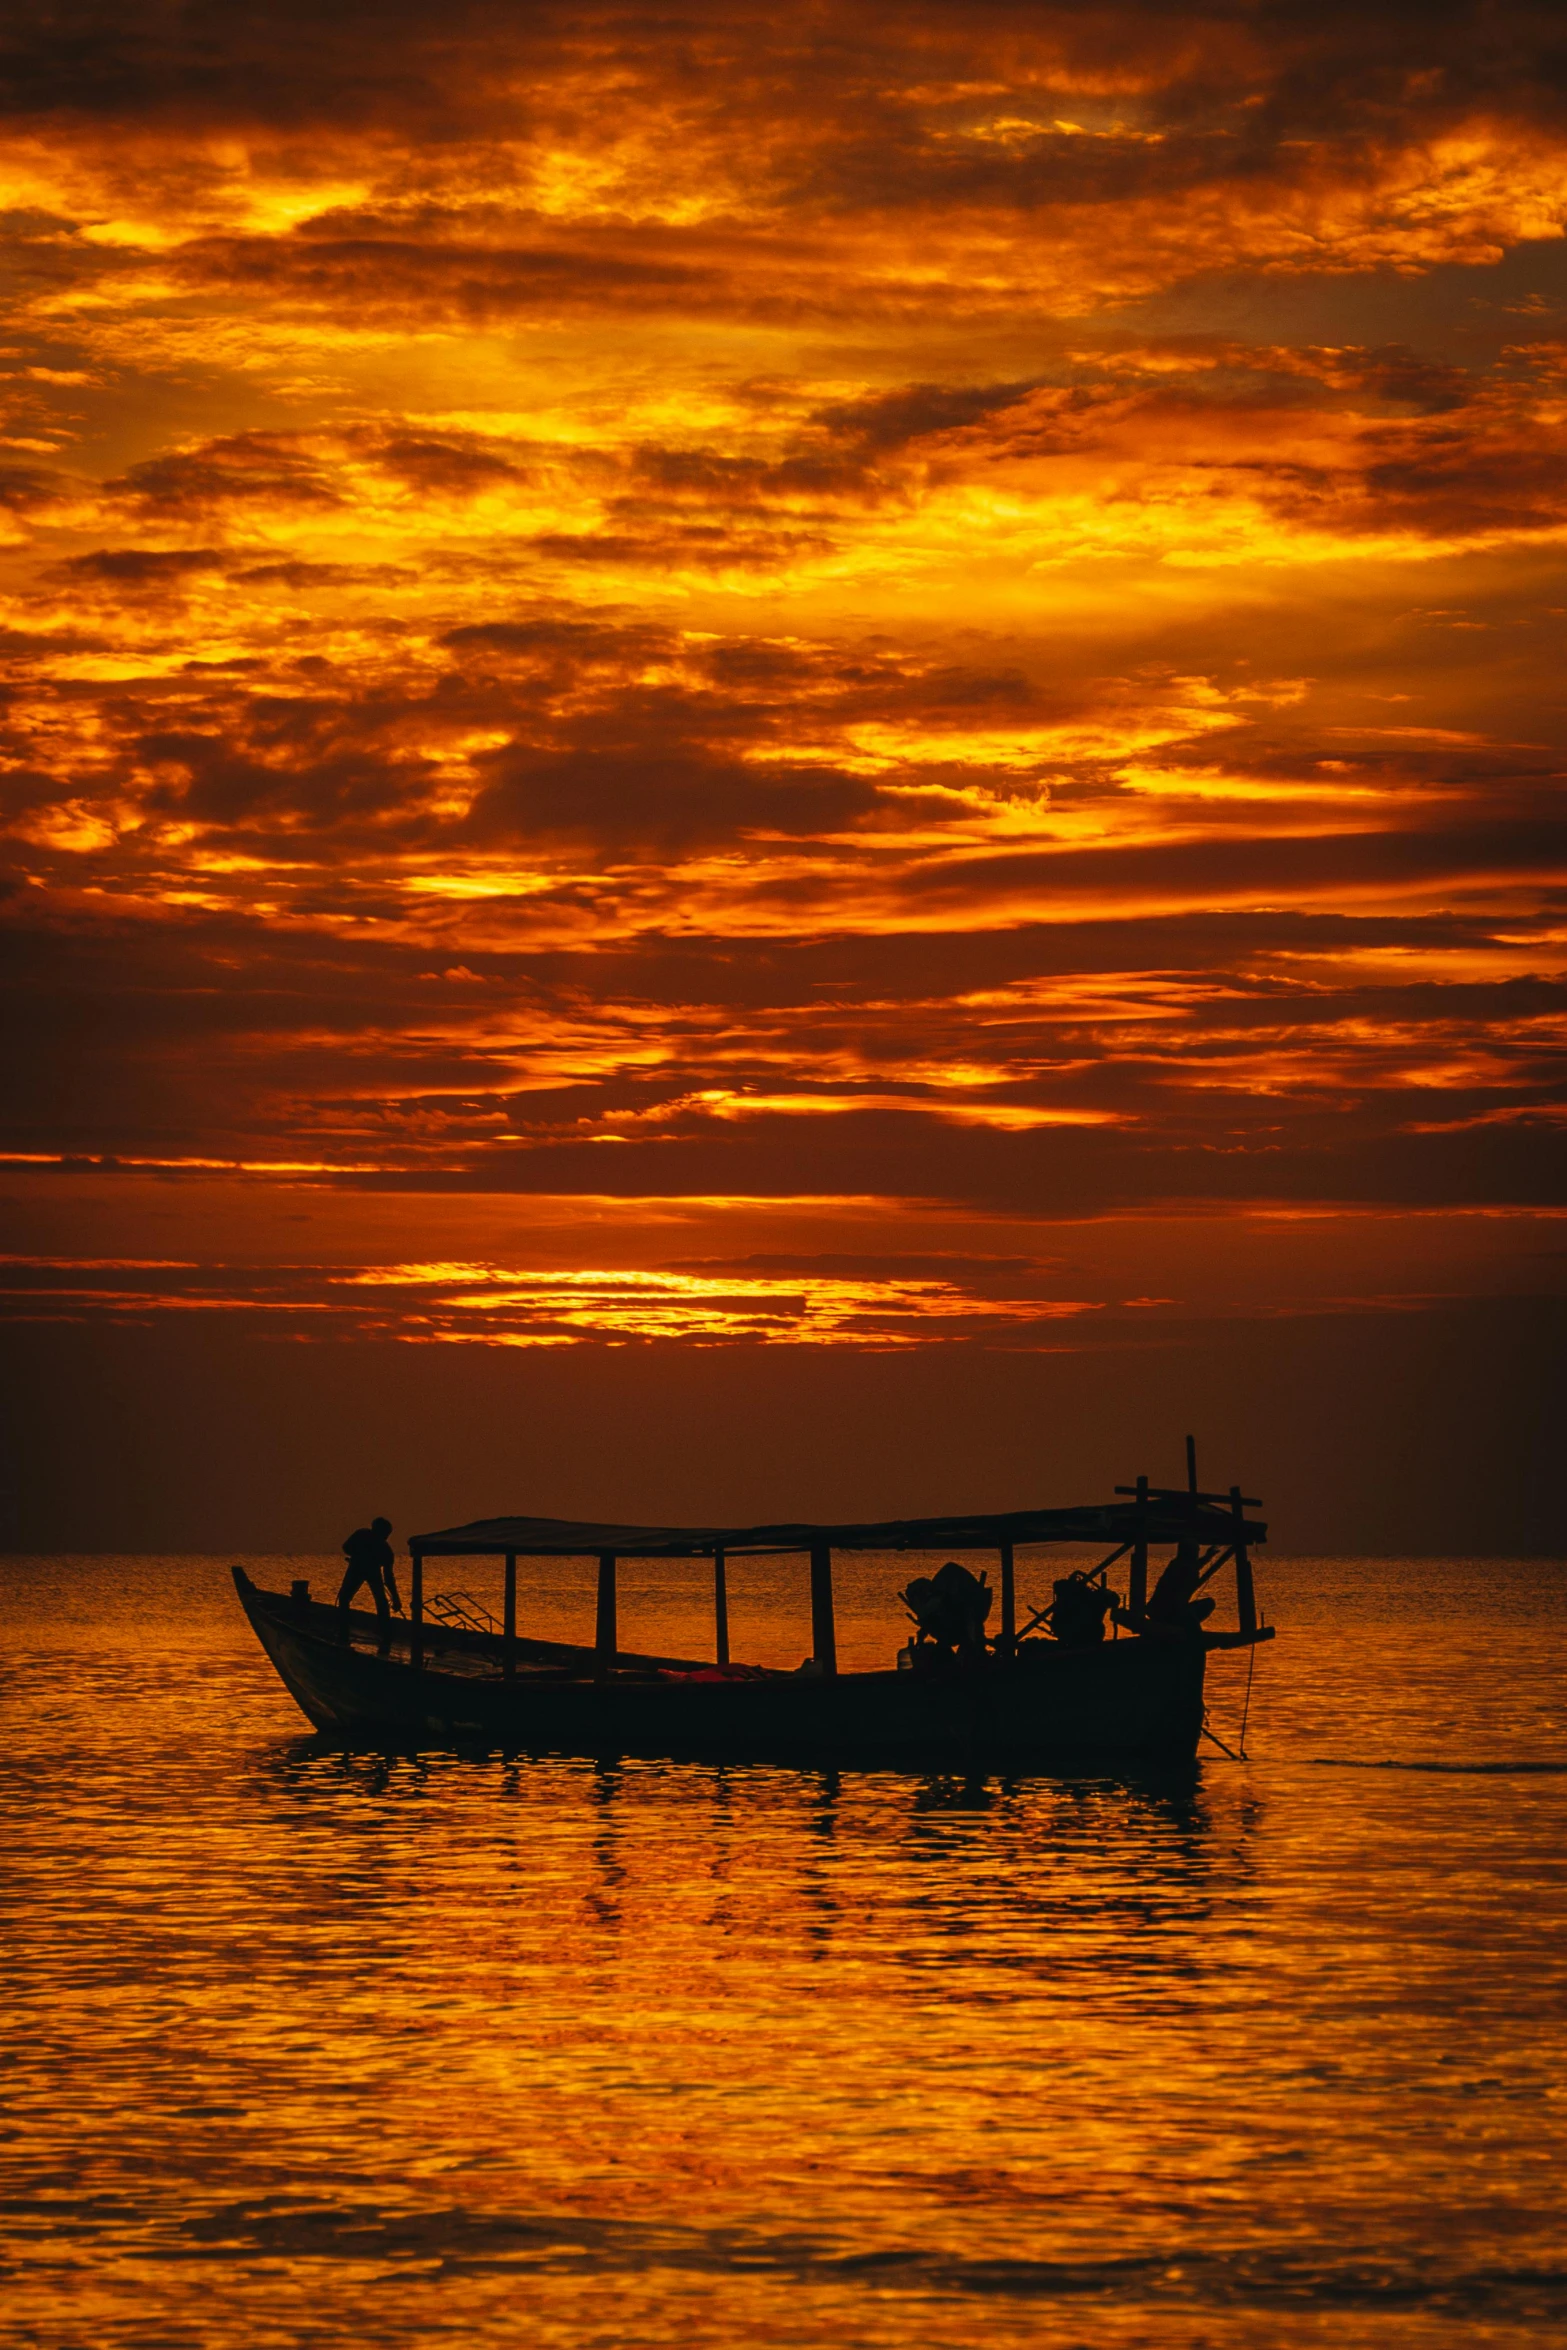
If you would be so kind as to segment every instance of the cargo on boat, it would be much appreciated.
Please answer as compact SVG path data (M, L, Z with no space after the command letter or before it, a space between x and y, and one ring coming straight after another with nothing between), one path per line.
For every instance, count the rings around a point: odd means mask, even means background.
M237 1564L231 1571L246 1615L288 1690L314 1727L348 1747L475 1746L539 1753L1009 1765L1056 1760L1190 1760L1203 1733L1206 1653L1271 1639L1256 1605L1250 1552L1267 1538L1252 1496L1198 1491L1190 1439L1187 1486L1161 1489L1142 1478L1105 1504L863 1524L779 1524L745 1527L626 1526L519 1517L484 1520L412 1538L410 1614L389 1620L313 1600L303 1582L284 1595L259 1589ZM990 1626L992 1586L955 1560L904 1587L906 1642L884 1670L837 1670L832 1558L843 1552L993 1554L998 1572L999 1620ZM616 1572L620 1559L705 1560L712 1574L715 1655L707 1659L626 1652L617 1643ZM730 1559L803 1552L810 1560L811 1653L794 1672L730 1660L726 1574ZM517 1560L587 1556L597 1559L596 1637L592 1647L530 1639L516 1630ZM1063 1569L1050 1605L1019 1625L1014 1555L1022 1545L1109 1546L1098 1562ZM429 1562L484 1556L504 1561L504 1621L426 1588ZM1197 1592L1224 1568L1233 1570L1236 1629L1212 1632ZM1149 1594L1150 1554L1168 1545L1175 1554ZM1124 1563L1125 1594L1109 1585L1110 1570Z

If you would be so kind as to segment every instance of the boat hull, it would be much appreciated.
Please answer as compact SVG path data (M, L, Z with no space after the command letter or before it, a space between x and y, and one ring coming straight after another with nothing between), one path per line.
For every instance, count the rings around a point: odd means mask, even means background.
M488 1746L523 1752L718 1758L1017 1764L1055 1759L1184 1760L1193 1757L1202 1730L1205 1651L1200 1643L1123 1639L1084 1649L1032 1643L1015 1664L993 1660L944 1675L902 1671L692 1681L665 1660L621 1659L625 1671L593 1679L590 1652L522 1643L522 1668L510 1679L500 1669L499 1644L480 1635L434 1640L422 1665L411 1662L401 1625L388 1654L340 1639L333 1612L261 1591L236 1566L235 1587L264 1650L310 1724L345 1746ZM373 1634L373 1620L359 1613L355 1632Z

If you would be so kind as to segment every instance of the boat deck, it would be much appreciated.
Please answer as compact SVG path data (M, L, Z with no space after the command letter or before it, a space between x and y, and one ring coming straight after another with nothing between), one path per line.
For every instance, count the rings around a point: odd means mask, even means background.
M656 1681L675 1676L713 1676L719 1669L712 1660L621 1651L607 1671L601 1670L590 1647L515 1638L511 1672L507 1668L503 1635L443 1624L427 1615L420 1631L425 1669L469 1681L565 1681L589 1677L623 1682ZM363 1607L349 1609L346 1640L338 1608L312 1601L302 1609L291 1599L274 1599L274 1609L283 1619L314 1636L361 1655L394 1659L407 1666L411 1660L412 1628L406 1616L394 1616L384 1642L376 1615ZM790 1679L786 1668L747 1666L728 1669L735 1680Z

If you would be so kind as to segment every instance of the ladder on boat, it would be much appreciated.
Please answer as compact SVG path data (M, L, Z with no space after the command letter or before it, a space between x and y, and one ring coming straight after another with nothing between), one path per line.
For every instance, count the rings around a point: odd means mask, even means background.
M424 1602L425 1615L448 1627L499 1635L502 1627L493 1615L469 1594L460 1591L427 1596Z

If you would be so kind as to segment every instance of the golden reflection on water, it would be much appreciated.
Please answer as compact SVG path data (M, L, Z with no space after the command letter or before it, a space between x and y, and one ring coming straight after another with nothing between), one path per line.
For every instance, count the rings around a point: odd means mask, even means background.
M990 1780L491 1757L340 1757L303 1734L211 1561L11 1562L6 1671L7 2300L18 2341L56 2346L471 2343L852 2345L1534 2343L1567 2320L1558 2177L1564 2032L1562 1570L1544 1566L1276 1566L1266 1594L1286 1633L1259 1661L1246 1767L1218 1759L1165 1780ZM635 1600L677 1645L700 1640L702 1593L669 1585ZM757 1640L788 1646L784 1568L752 1590ZM1215 1667L1214 1722L1234 1732L1246 1660ZM845 1621L865 1641L886 1593L849 1577Z

